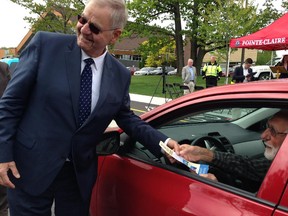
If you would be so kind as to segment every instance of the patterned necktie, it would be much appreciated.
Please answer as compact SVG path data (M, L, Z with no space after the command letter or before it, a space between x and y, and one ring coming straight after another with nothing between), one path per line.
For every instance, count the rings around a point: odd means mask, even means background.
M94 62L92 58L89 58L84 60L86 64L82 72L81 77L80 93L79 102L79 114L78 121L79 125L77 126L81 127L90 114L91 112L91 107L92 87L92 73L91 64L95 63Z

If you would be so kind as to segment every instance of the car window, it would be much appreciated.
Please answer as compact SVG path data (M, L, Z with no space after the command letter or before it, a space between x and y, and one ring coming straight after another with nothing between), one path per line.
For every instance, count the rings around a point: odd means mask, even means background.
M229 108L225 109L218 109L210 110L196 114L186 116L183 118L172 123L169 125L173 124L174 125L186 123L196 123L207 122L205 123L212 122L230 122L235 120L240 119L257 110L257 108Z
M207 148L207 142L209 147L215 151L228 153L238 157L238 156L243 158L243 160L263 160L268 164L267 169L268 169L271 163L266 161L264 157L264 152L265 148L261 139L261 134L265 129L266 121L280 109L252 107L232 107L230 108L212 109L200 111L194 113L184 114L179 116L175 116L175 119L171 119L157 128L159 131L176 140L181 144L197 145L204 148ZM255 180L247 179L242 176L236 176L228 169L222 170L215 166L208 163L211 168L210 172L214 174L221 183L256 194L265 175L260 178L256 177L257 181ZM165 163L163 159L158 159L154 156L138 142L135 143L136 149L133 149L133 154L142 159L157 161L161 163ZM185 170L189 172L185 166L177 166L181 171ZM241 120L248 122L243 128Z

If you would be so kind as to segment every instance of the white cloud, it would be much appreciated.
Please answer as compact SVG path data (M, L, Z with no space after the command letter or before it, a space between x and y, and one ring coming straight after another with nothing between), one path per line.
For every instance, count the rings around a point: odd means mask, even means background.
M3 47L15 47L19 44L30 28L29 24L25 21L23 19L24 17L29 15L29 12L22 7L14 3L9 0L1 0L0 15L1 24L0 43L0 48Z

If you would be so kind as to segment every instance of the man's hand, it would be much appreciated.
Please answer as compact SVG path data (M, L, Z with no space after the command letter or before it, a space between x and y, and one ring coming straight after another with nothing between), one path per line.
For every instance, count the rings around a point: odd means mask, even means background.
M0 185L11 188L15 188L15 186L10 180L7 174L7 173L10 169L12 173L16 178L20 178L20 175L17 169L16 165L14 161L10 162L4 163L0 163Z
M185 144L184 144L180 146L180 156L181 156L187 160L193 162L197 162L201 160L207 162L211 162L214 156L214 153L208 149L197 146L193 146Z
M207 178L211 180L219 182L218 181L218 180L214 174L209 173L207 174L201 174L199 175L205 178Z
M171 139L170 139L167 144L167 146L174 150L174 152L178 155L180 155L180 145L175 140Z
M180 145L175 140L169 139L168 144L167 142L167 146L174 150L174 152L178 155L180 155ZM173 157L166 153L165 154L165 155L169 160L172 164L173 163L176 161Z

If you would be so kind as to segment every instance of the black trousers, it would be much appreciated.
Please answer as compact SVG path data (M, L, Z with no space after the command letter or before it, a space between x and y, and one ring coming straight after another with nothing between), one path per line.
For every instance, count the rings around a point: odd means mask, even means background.
M8 214L8 209L7 194L6 195L7 188L1 185L0 186L0 216L7 216Z
M213 76L207 76L206 79L206 88L213 87L213 86L217 86L217 77Z
M73 165L71 162L65 162L63 167L57 176L54 181L46 191L42 194L38 196L33 196L18 188L14 189L8 189L8 198L10 214L12 216L51 216L51 212L54 211L56 216L89 216L89 200L85 203L82 199L80 195L79 189L76 178ZM51 210L53 204L54 202L54 208Z

